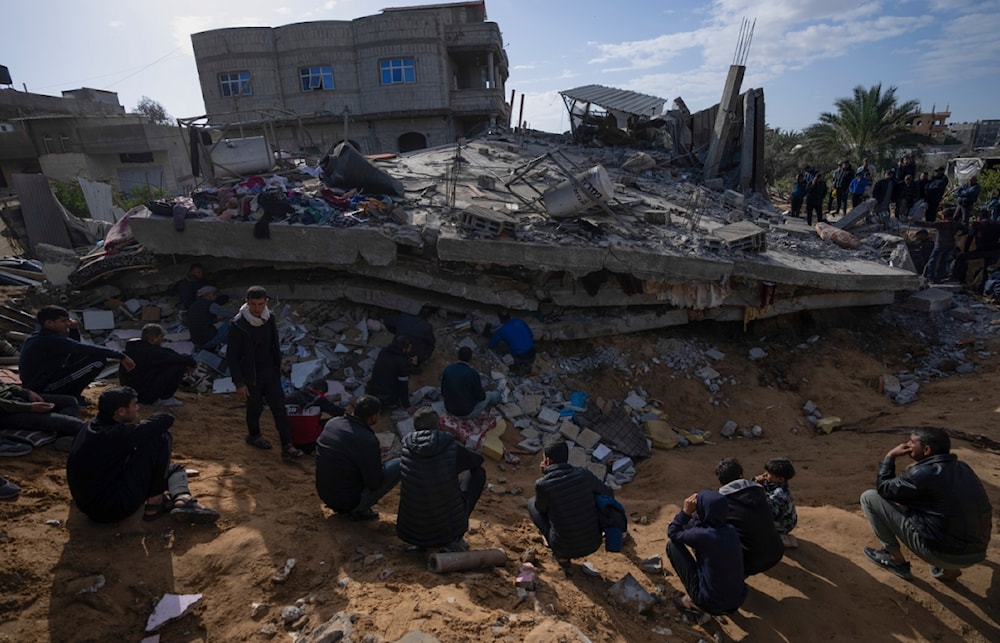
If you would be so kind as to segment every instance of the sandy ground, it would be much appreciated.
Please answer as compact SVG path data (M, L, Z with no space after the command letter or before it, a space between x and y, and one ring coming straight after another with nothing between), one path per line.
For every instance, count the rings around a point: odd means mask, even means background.
M203 502L224 514L215 527L142 522L138 514L117 525L93 525L72 506L65 483L64 456L48 447L0 462L0 472L23 486L21 498L0 506L0 642L65 641L140 641L153 604L165 593L203 593L204 599L190 614L162 628L160 641L286 640L288 633L310 630L342 610L356 614L353 640L395 640L417 629L444 641L574 641L573 626L593 641L722 640L751 641L999 641L1000 632L1000 520L994 519L994 536L987 561L968 570L957 584L945 584L931 578L926 565L914 561L914 581L906 582L869 564L860 549L876 543L860 509L858 495L873 484L879 458L913 426L940 426L998 439L996 359L966 352L979 370L924 385L916 402L900 407L876 391L879 375L904 369L904 358L920 351L920 343L863 316L840 323L798 319L758 324L745 334L740 327L706 325L683 333L716 346L728 356L713 366L728 378L722 405L713 406L704 384L661 365L637 376L610 369L583 374L565 384L619 400L638 383L663 404L675 425L717 431L727 419L764 427L764 437L662 451L639 464L636 479L617 494L631 515L631 543L619 555L601 551L588 558L603 577L566 576L540 554L540 586L535 596L519 601L513 581L523 552L543 546L523 507L537 473L538 456L521 456L520 468L487 462L490 485L474 514L468 539L474 549L504 548L510 560L496 569L437 575L426 570L427 554L408 550L395 536L396 491L382 501L377 523L352 523L330 514L314 494L312 461L287 464L274 451L264 452L245 446L242 410L234 396L179 394L186 406L175 410L175 459L201 472L191 486ZM641 572L638 561L664 552L668 524L689 492L717 486L712 470L720 457L737 456L751 475L775 455L788 455L799 470L791 485L800 517L796 534L801 544L773 569L750 580L751 594L738 615L700 627L681 621L668 602L639 617L612 605L605 595L610 585L630 572L650 593L682 587L675 575ZM980 474L995 507L1000 510L1000 455L956 440L954 451ZM804 425L801 406L811 398L826 415L839 415L850 429L819 436ZM603 341L638 355L675 331ZM281 620L281 609L303 598L305 617L288 627ZM447 357L439 354L415 384L435 383ZM290 557L298 562L284 585L271 580ZM750 346L766 346L770 357L756 364L746 357ZM816 333L820 339L805 350L797 346ZM265 412L265 437L276 438ZM105 582L97 591L83 592L100 578ZM898 434L849 430L899 429ZM501 493L514 487L525 489L524 495ZM516 444L512 428L504 442Z

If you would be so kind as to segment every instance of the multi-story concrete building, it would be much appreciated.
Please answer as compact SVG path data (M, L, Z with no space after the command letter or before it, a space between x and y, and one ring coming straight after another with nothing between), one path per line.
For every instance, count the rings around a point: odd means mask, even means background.
M492 124L507 124L509 108L504 99L508 62L498 24L486 21L485 1L477 1L383 9L380 14L347 21L314 21L271 27L223 28L191 35L208 121L213 125L238 125L238 133L266 134L272 147L322 154L345 139L365 153L408 151L447 143L482 132Z
M936 107L932 107L931 112L915 114L909 121L910 128L915 133L928 136L940 144L948 133L948 127L947 120L950 116L950 111L947 107L943 112L936 111Z

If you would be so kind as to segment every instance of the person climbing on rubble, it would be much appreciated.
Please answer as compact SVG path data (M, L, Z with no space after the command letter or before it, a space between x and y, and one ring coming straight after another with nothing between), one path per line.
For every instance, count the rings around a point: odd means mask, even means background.
M524 376L529 375L536 356L533 332L526 322L518 318L512 318L508 311L502 311L498 314L502 325L495 331L488 344L490 349L497 349L501 343L505 344L514 361L509 371L513 374Z
M93 521L104 523L121 521L145 504L142 514L143 521L155 520L169 513L180 521L198 523L215 522L219 513L204 506L190 493L185 466L171 462L172 437L169 431L174 422L173 416L159 412L140 422L138 398L135 390L127 387L114 387L103 392L98 401L98 414L76 438L67 459L66 476L71 494L79 509Z
M758 482L743 478L743 468L736 458L725 458L717 464L715 472L721 486L719 492L727 499L728 507L727 522L736 529L743 549L744 577L764 572L778 563L784 555L784 548L773 518L767 494L763 486Z
M281 457L287 459L299 459L305 454L292 443L283 389L281 385L281 356L275 319L267 305L269 300L265 289L260 286L252 286L247 290L245 302L233 319L228 333L227 354L232 380L240 400L246 403L247 444L259 449L272 449L271 443L261 435L260 419L265 399L270 410L281 442Z
M140 337L128 341L125 346L125 353L132 358L136 365L132 372L119 369L119 379L122 384L130 386L136 390L140 404L150 404L154 406L173 407L184 405L174 395L185 375L193 372L197 366L196 360L187 355L183 355L161 345L166 334L159 324L147 324L142 328Z
M366 393L376 396L385 409L404 408L409 408L409 378L416 368L417 358L412 352L412 347L409 337L404 335L396 335L390 344L379 352L365 388Z
M92 404L82 396L82 392L97 376L111 360L119 361L127 371L135 367L134 361L124 353L100 346L85 344L80 341L79 324L65 308L52 305L42 306L36 317L40 328L26 339L19 358L19 372L23 386L42 395L53 394L74 396L81 407Z

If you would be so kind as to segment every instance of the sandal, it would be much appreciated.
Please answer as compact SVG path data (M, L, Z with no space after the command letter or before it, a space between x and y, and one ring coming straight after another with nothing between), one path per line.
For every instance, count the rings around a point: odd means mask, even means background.
M173 500L172 507L169 512L175 519L180 521L199 524L204 524L213 523L219 518L220 514L216 511L203 506L196 498L189 496L187 497L179 497Z
M249 435L245 437L245 442L249 445L262 450L268 450L272 448L272 444L261 435L255 435L257 436Z
M282 450L282 458L287 459L299 459L304 456L304 452L296 447L292 444L287 444Z
M699 625L704 625L711 619L711 615L697 607L686 593L675 590L671 597L671 602L680 614Z
M151 503L147 502L144 507L142 518L143 521L151 522L156 520L170 512L171 508L169 496L167 494L163 494L159 503Z

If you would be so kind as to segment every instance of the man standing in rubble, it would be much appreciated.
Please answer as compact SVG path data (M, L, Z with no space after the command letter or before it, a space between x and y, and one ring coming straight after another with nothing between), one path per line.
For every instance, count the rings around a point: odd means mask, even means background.
M836 209L835 214L847 214L848 210L849 187L853 178L853 174L850 161L845 160L835 172L832 181L832 187L836 194Z
M267 305L268 297L265 289L260 286L251 286L247 292L245 302L234 318L229 330L227 356L233 383L240 400L246 403L246 419L248 434L245 438L246 444L261 449L272 449L271 443L261 435L260 420L265 399L270 409L280 438L282 450L281 457L287 459L297 459L303 456L303 452L292 444L284 394L280 381L281 357L276 323Z
M533 333L530 327L522 320L518 318L511 318L507 311L503 311L498 315L502 324L489 341L489 348L495 349L502 343L506 344L508 350L513 359L513 363L510 369L511 374L524 376L530 374L532 366L536 356Z

